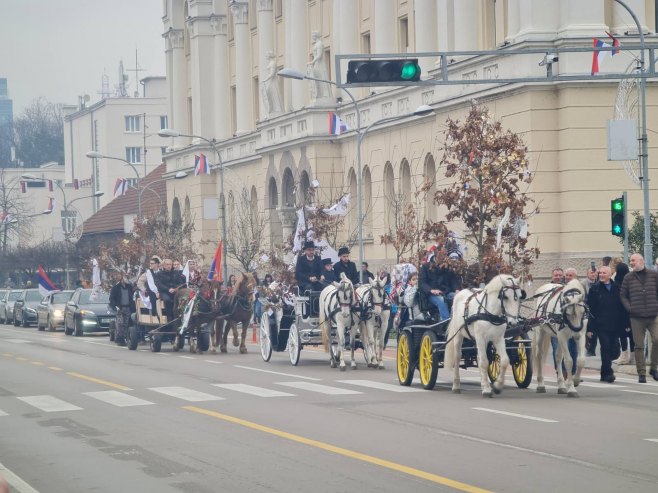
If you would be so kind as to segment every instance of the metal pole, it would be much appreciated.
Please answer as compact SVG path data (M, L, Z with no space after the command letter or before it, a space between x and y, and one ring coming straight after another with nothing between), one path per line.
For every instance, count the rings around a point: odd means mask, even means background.
M624 240L623 244L624 248L624 263L628 264L629 253L628 234L628 215L627 210L628 204L627 197L627 193L628 192L624 191L622 197L624 205L624 230L623 232L624 236Z
M642 165L642 181L644 220L644 257L646 265L653 265L653 259L651 239L650 214L649 187L648 144L646 116L646 79L640 76L641 129L641 152L639 157ZM624 1L620 0L614 0L629 12L635 23L640 37L640 60L639 64L640 75L643 75L645 70L645 40L641 25L637 17Z

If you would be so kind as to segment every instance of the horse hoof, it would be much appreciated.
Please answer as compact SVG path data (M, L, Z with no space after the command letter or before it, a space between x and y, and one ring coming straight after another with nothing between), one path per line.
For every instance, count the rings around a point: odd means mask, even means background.
M385 367L383 363L381 363L378 365L378 369L383 370L385 369Z
M245 347L241 347L240 350L240 354L247 354L247 348Z
M544 387L537 387L536 392L537 393L546 393L546 388Z
M567 392L566 388L558 388L558 394L562 395L567 394Z
M330 362L330 367L332 368L336 368L337 366L335 362L333 361Z
M491 391L483 391L482 393L482 397L485 398L490 398L494 395L493 394Z
M354 363L351 364L351 369L353 370L357 370L357 365Z
M572 392L568 392L567 395L570 398L575 398L579 397L579 394L575 391L570 391Z
M227 348L225 347L221 347L220 350L221 353L227 353Z
M210 351L210 353L215 354L216 354L216 348L212 348Z
M233 340L233 345L234 347L238 347L240 343L238 339L239 338L234 337Z
M496 394L500 394L502 392L502 388L499 388L494 385L492 388L493 392Z
M461 389L456 388L458 389L453 388L452 391L453 394L461 394Z
M346 371L346 366L340 366L340 371Z
M580 386L579 385L580 383L580 379L575 379L574 377L573 381L574 387Z

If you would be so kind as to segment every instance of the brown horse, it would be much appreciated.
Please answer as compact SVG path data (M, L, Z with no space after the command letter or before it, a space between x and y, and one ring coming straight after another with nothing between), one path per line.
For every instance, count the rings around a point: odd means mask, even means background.
M187 304L193 297L195 304L187 326L187 332L190 336L190 351L201 353L208 350L210 345L210 334L203 330L204 324L214 324L215 320L222 315L219 306L219 301L216 296L210 281L204 280L199 283L198 288L179 288L175 295L175 312L180 320L177 324L177 332L179 331L184 318L184 311ZM179 348L178 342L179 338L184 336L178 333L176 342L173 348Z
M218 310L221 314L215 321L212 340L212 352L216 352L216 347L220 346L220 352L227 353L227 337L230 329L237 330L237 325L241 323L242 327L239 348L241 354L247 353L247 349L245 344L247 331L253 312L255 279L251 273L241 274L241 279L237 282L233 295L224 295L220 296Z

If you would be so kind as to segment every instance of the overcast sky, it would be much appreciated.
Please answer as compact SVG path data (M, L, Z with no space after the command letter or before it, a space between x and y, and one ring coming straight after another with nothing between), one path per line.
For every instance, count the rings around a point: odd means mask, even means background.
M109 76L110 91L114 92L118 79L119 62L123 60L125 69L135 69L135 52L137 48L139 67L147 70L139 73L139 77L165 75L164 43L162 19L162 0L0 0L0 78L7 78L9 96L13 99L15 118L36 98L42 96L55 103L77 104L79 95L89 94L92 103L100 99L103 71ZM131 96L135 89L134 72L126 71L129 77L128 91Z

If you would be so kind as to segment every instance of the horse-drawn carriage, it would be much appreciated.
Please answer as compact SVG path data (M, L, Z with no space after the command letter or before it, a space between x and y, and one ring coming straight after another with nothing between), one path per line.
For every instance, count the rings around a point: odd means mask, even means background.
M457 387L453 386L453 390L458 391L459 387L458 368L483 367L478 357L478 345L485 348L487 377L492 383L501 379L501 371L506 370L507 362L501 367L501 355L494 341L481 337L474 332L473 325L491 326L495 329L503 326L506 358L512 366L512 374L518 387L525 388L530 384L532 377L530 341L527 337L527 332L532 326L525 321L518 319L518 309L520 302L515 281L509 276L501 283L493 284L490 298L487 289L480 291L464 290L460 297L459 293L453 308L453 318L442 322L427 321L422 316L409 320L398 329L397 368L398 380L401 385L408 386L412 383L415 370L419 370L420 380L424 388L429 390L434 388L439 368L455 366ZM514 323L509 323L505 307L508 302L517 306ZM455 349L460 349L459 357L455 354ZM509 296L505 294L509 289L513 293ZM459 347L449 348L450 343ZM469 305L473 311L469 314ZM448 356L451 348L453 354Z

